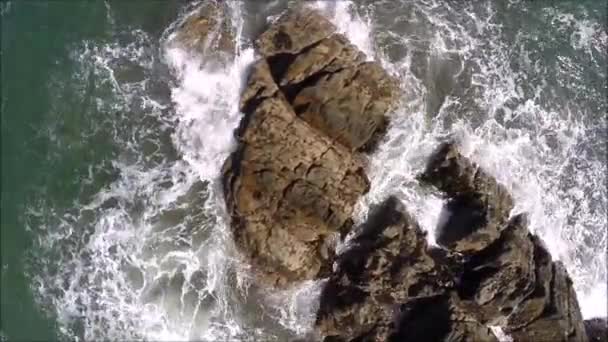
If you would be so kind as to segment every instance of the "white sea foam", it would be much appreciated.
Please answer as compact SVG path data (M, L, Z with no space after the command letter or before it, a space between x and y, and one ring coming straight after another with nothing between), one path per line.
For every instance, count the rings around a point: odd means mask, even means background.
M227 279L241 266L227 233L215 186L219 169L232 147L232 132L239 120L239 114L234 105L237 101L242 68L252 59L252 54L244 50L235 62L220 70L206 70L199 59L186 60L178 51L168 50L166 55L176 73L178 85L171 95L176 105L174 109L165 104L167 99L153 98L147 88L154 81L149 77L168 77L152 73L159 61L155 54L160 46L151 42L145 32L134 30L128 37L132 42L125 45L85 42L72 57L77 69L74 85L94 83L98 92L87 94L90 88L82 87L82 97L93 96L99 113L108 117L90 118L92 127L73 141L57 135L54 126L39 134L55 138L58 150L65 144L87 143L87 137L101 130L107 131L117 144L116 159L89 167L89 177L82 182L94 187L103 171L113 173L117 176L102 188L79 199L73 208L53 208L53 203L32 203L28 225L39 233L41 249L36 256L38 273L31 275L41 303L55 310L62 333L72 339L141 339L154 340L221 339L244 334L230 308L230 286L243 287L242 278L233 284ZM167 144L174 144L182 158L176 158Z
M169 45L157 45L142 31L132 31L129 44L84 42L72 57L79 66L71 82L83 99L90 96L98 108L81 135L58 135L63 118L60 103L46 131L40 133L58 146L49 152L49 159L65 148L87 148L87 143L94 143L97 134L108 134L115 140L115 154L89 167L88 175L81 180L82 194L71 208L60 207L41 196L38 202L32 202L27 215L29 227L38 233L39 241L32 276L41 303L54 311L65 334L75 339L220 340L305 335L310 329L321 282L312 282L281 293L269 294L250 285L249 270L235 250L226 221L218 179L221 165L234 147L233 131L241 118L237 106L240 87L247 66L255 57L252 49L241 45L242 14L239 2L231 2L231 10L237 44L234 59L211 66L203 58ZM528 75L512 69L491 6L463 7L462 23L450 19L456 9L423 0L402 5L411 6L409 21L434 28L428 38L417 32L401 32L374 16L380 10L371 6L362 13L353 1L311 3L327 13L336 26L371 58L378 58L391 73L399 77L404 96L393 114L387 135L368 163L372 190L358 203L357 220L364 220L369 205L396 194L429 233L431 243L443 203L437 195L420 187L415 180L438 141L449 134L458 139L466 153L511 189L519 211L529 212L531 229L542 236L555 258L563 260L574 280L585 318L606 313L606 260L596 255L606 249L606 221L605 164L585 151L586 142L595 138L588 122L577 119L585 114L575 104L562 108L547 107L542 95L551 92L546 82L536 82L530 92L526 87ZM166 61L175 80L166 95L150 94L153 77L168 78L169 74L155 75L155 69ZM588 31L596 24L583 24L573 41L574 47L588 48L587 37L605 37ZM440 97L437 86L446 72L470 88L453 86ZM543 71L529 52L522 51L522 63L532 70ZM50 90L59 92L67 85L51 81ZM181 18L170 27L162 40L165 44ZM164 60L154 57L160 49ZM91 94L90 81L97 89Z

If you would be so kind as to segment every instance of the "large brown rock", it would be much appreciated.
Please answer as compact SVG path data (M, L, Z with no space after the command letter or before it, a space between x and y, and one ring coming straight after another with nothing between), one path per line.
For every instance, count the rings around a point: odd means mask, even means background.
M361 195L368 190L368 181L364 174L361 160L298 118L280 92L274 92L269 84L259 88L247 102L248 112L238 133L239 147L226 165L224 172L224 191L229 211L233 217L234 236L238 244L251 258L264 281L275 286L284 286L299 280L318 278L324 265L329 268L331 255L326 240L342 229L348 229L354 204ZM253 77L270 82L265 62L259 62L254 68Z
M309 49L297 55L288 66L284 73L280 76L280 80L279 84L283 87L291 85L296 85L316 74L323 73L332 73L347 67L356 67L365 61L366 57L358 48L351 44L345 36L341 34L334 34L322 40Z
M366 61L366 56L342 35L335 33L335 27L317 11L309 8L300 8L289 11L260 36L256 43L260 52L269 62L272 75L299 117L340 144L352 150L362 150L371 149L387 126L386 114L396 100L399 90L396 80L390 75L376 62Z
M314 127L323 132L342 145L352 150L371 148L376 141L376 135L383 132L386 128L388 121L385 115L395 101L398 87L394 81L377 62L365 62L359 65L342 69L338 71L321 76L314 84L305 87L297 93L293 101L293 105L297 114Z
M244 115L236 135L239 142L237 150L225 164L223 177L225 197L237 243L253 263L261 281L273 286L284 287L296 281L318 278L330 272L333 253L332 240L337 235L350 230L352 210L357 200L368 190L369 184L363 170L363 158L352 150L351 141L357 140L359 145L366 143L379 127L385 125L386 99L382 92L392 80L376 63L364 62L365 56L343 36L335 33L335 27L317 11L300 6L285 13L262 34L256 42L256 46L263 57L250 67L248 78L240 98L240 108ZM298 114L294 109L294 98L303 99L308 92L330 92L331 98L320 113L309 111ZM345 76L341 72L347 68L351 74L351 78L335 89L328 89L327 81ZM378 102L372 101L372 96L377 96ZM339 134L346 136L346 140L339 138ZM366 100L357 102L363 96Z

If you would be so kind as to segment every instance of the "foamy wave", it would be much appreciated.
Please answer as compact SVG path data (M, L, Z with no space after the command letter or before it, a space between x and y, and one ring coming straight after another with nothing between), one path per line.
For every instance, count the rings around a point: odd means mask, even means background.
M233 74L224 70L190 74L195 78L178 78L184 92L195 89L191 98L177 90L177 118L165 97L160 78L169 83L168 74L157 74L158 48L144 32L135 30L122 39L132 39L126 45L86 42L71 57L77 65L74 82L75 86L93 84L82 88L83 98L92 97L101 118L87 117L93 127L69 142L52 126L39 134L55 138L59 151L65 143L93 144L96 132L113 137L116 154L89 167L88 176L83 179L83 193L69 209L51 202L32 203L28 216L29 227L39 235L39 248L33 255L32 272L33 286L38 294L40 303L54 312L64 337L77 340L109 339L126 340L138 339L155 340L224 339L244 334L232 309L232 287L245 287L241 279L233 283L231 278L241 267L226 231L222 211L213 186L221 160L230 152L233 123L239 119L231 107L238 95L238 84L229 78L240 74L236 68ZM201 117L215 115L214 119L223 122L206 132L196 131L205 124L192 125L196 118L182 118L181 114L192 114L195 110L187 104L193 97ZM180 137L194 137L201 133L206 134L204 154L213 156L201 163L196 163L197 145L181 145ZM217 79L215 92L201 94L195 77ZM213 144L224 138L214 155Z
M218 180L221 165L234 147L233 131L240 120L238 98L246 67L255 57L252 49L241 46L240 35L243 24L240 1L230 6L237 43L234 58L225 63L206 64L204 58L168 45L159 46L143 31L132 31L126 44L85 42L74 50L72 59L78 66L69 83L57 77L48 88L58 95L65 86L74 85L74 93L95 103L96 112L85 115L82 131L60 133L63 122L80 119L62 116L64 103L55 102L47 130L38 133L56 145L48 154L53 158L68 150L81 152L102 141L114 140L106 154L83 171L80 194L73 204L53 203L43 192L26 213L29 228L39 236L29 272L40 303L54 313L68 339L216 340L258 338L278 340L309 333L320 282L312 282L282 293L270 294L251 283L248 266L243 263L232 242ZM389 132L368 164L372 190L358 203L358 221L363 220L369 206L392 194L401 198L426 230L432 233L438 222L442 200L418 186L414 178L439 140L450 135L458 138L465 153L507 185L516 198L517 210L531 213L531 229L542 235L555 257L564 261L573 279L586 318L605 313L606 294L606 259L597 257L606 251L605 212L605 161L594 152L590 141L601 140L604 126L578 118L589 116L581 107L552 105L552 88L538 76L547 71L537 63L533 52L522 51L522 69L513 69L503 39L504 34L490 5L440 4L430 1L404 2L396 7L409 18L396 16L394 22L377 17L383 6L380 2L360 13L353 2L335 2L312 3L327 13L340 30L372 58L379 58L387 70L400 77L404 96L393 114ZM173 74L161 72L166 61ZM455 21L453 12L465 13ZM176 28L172 24L165 38ZM591 37L606 38L596 32Z

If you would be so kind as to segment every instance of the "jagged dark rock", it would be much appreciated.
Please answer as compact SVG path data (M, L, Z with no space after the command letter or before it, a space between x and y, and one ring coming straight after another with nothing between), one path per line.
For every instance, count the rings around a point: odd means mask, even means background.
M521 340L556 341L588 341L581 313L571 280L562 264L558 262L552 262L548 253L542 260L545 264L541 266L543 271L548 273L546 277L539 277L541 272L537 273L537 283L541 283L538 291L533 292L530 296L525 298L516 310L508 318L508 325L505 330L517 341ZM547 251L538 251L543 254ZM543 246L535 247L544 249Z
M373 210L369 218L349 243L350 247L337 258L337 269L330 277L322 293L317 321L318 328L328 341L496 341L495 336L488 329L473 318L459 306L459 301L453 293L453 273L437 264L443 261L439 253L430 253L425 235L400 202L394 198L389 198Z
M582 318L572 283L562 263L552 261L550 254L539 238L529 233L524 214L509 218L513 202L506 189L493 178L458 152L455 143L442 143L432 156L425 170L419 179L433 185L447 196L446 210L450 212L446 222L440 229L438 242L447 248L467 255L458 291L459 295L470 313L477 319L484 323L501 326L516 341L587 341Z
M524 215L517 215L510 220L499 239L495 241L485 249L469 258L464 264L464 268L459 289L460 297L474 302L480 306L479 311L481 320L495 325L500 324L500 320L509 315L522 299L533 291L535 282L534 247L528 232Z
M447 219L442 227L438 227L437 242L449 249L466 254L471 254L486 248L500 237L502 230L506 227L513 204L512 198L504 186L500 184L492 177L459 153L454 143L448 142L441 144L431 156L425 170L419 177L422 182L431 184L446 195L448 200L444 208Z

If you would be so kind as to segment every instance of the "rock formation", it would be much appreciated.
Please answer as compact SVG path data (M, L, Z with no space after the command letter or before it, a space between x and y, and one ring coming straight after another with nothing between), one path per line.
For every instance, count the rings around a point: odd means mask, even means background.
M442 227L438 227L438 243L444 247L462 253L466 259L458 290L459 296L466 304L477 319L486 324L499 325L516 341L587 341L585 329L571 280L561 262L553 262L549 253L539 238L529 233L524 215L509 217L513 201L506 189L490 176L459 153L454 143L442 143L431 157L426 169L419 179L437 187L448 198L444 208L450 213Z
M428 246L423 231L396 198L389 198L372 210L366 223L354 228L351 218L355 203L370 187L364 171L364 153L372 149L387 126L387 112L397 99L399 91L395 80L354 46L324 17L314 10L303 6L289 11L268 27L254 43L261 58L252 65L239 102L243 117L235 134L239 144L222 169L223 191L236 243L252 264L260 284L277 288L286 287L304 280L326 278L316 322L316 331L327 341L498 341L488 326L498 325L517 341L588 341L571 281L562 264L553 261L540 239L529 233L525 214L511 216L514 201L505 187L462 155L452 143L441 144L418 179L445 194L444 219L437 238L441 248ZM354 236L337 256L335 242L354 229ZM208 25L201 19L193 19L192 25Z
M281 287L303 280L318 278L329 273L333 253L332 242L339 233L350 230L353 205L369 188L361 156L355 150L369 146L374 137L385 125L385 113L396 94L396 82L374 62L364 62L365 56L341 35L335 33L335 27L315 10L300 8L284 15L256 40L257 51L263 56L251 67L247 83L242 93L240 105L244 117L236 134L240 145L226 163L223 172L224 193L237 244L253 263L261 281L269 285ZM371 103L372 96L377 96L377 102Z
M450 290L455 286L453 270L449 266L450 262L441 250L428 248L425 235L399 202L395 198L390 198L372 211L368 220L357 232L348 249L336 259L337 269L330 277L322 293L317 323L318 328L326 341L498 341L489 329L476 320L464 310L456 294Z
M502 185L459 153L453 143L440 144L419 180L433 185L446 195L446 218L439 229L437 239L442 249L429 248L419 227L397 200L391 197L372 212L367 222L360 227L346 250L335 258L337 267L331 275L322 294L317 326L327 341L497 341L488 326L499 326L516 341L588 341L571 280L561 262L554 262L539 238L528 232L525 214L510 216L514 201ZM600 330L595 323L593 335Z

